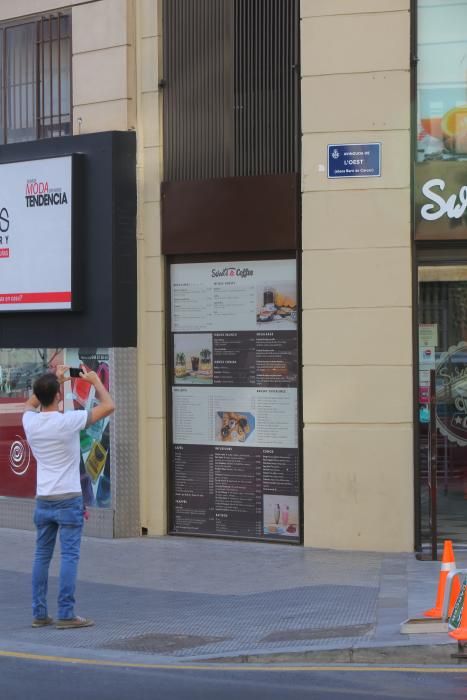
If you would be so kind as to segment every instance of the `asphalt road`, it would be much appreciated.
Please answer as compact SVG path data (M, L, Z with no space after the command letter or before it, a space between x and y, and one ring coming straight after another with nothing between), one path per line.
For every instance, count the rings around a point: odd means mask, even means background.
M0 656L0 699L5 700L23 700L28 697L37 700L77 700L97 698L101 700L156 700L160 698L176 700L256 700L264 698L268 700L358 700L367 698L381 700L427 700L445 698L452 700L464 700L467 696L467 672L446 670L427 667L410 671L352 667L349 671L341 668L298 668L284 667L195 669L178 667L153 668L131 667L123 665L91 665L83 663L64 663L60 661L34 660Z

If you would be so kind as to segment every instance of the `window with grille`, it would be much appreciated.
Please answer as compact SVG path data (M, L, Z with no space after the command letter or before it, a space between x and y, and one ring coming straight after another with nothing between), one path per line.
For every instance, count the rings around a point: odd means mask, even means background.
M0 25L0 143L3 144L66 135L71 133L71 15L63 13L57 13L39 17L22 23Z

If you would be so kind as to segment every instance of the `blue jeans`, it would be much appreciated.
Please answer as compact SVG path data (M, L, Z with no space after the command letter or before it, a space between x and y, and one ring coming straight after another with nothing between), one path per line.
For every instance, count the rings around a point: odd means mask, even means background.
M48 617L47 604L48 576L50 563L54 550L57 534L60 533L61 556L58 603L58 619L69 619L75 616L74 608L75 600L74 596L80 552L80 547L83 524L83 497L77 497L58 501L36 500L36 506L34 514L34 523L37 530L36 547L32 579L33 617L38 619Z

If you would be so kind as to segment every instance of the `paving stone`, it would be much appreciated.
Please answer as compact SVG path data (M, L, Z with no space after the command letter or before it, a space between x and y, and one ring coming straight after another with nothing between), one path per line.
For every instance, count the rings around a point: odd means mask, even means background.
M171 537L122 540L84 539L77 595L77 613L92 616L98 624L91 628L61 631L51 628L31 629L30 573L35 533L3 529L0 534L0 643L16 648L41 647L45 650L62 646L80 653L87 649L158 655L174 659L208 658L241 654L286 653L292 651L344 649L421 643L417 635L400 635L399 626L412 610L431 606L434 602L440 566L438 562L417 562L413 555L316 550L278 545ZM49 597L51 614L56 612L58 562L56 556L52 564ZM436 643L445 643L443 635L433 635Z

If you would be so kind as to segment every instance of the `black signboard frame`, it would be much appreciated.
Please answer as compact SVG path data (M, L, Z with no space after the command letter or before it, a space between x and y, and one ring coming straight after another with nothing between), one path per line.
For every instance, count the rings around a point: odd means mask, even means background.
M0 346L6 348L57 347L136 347L137 341L136 160L136 138L134 132L118 132L114 131L74 136L68 136L0 146L0 164L74 155L78 172L73 176L73 254L76 278L72 280L76 285L78 305L69 310L15 311L2 311L0 329Z
M174 255L165 257L165 287L167 303L166 308L166 342L165 346L166 382L166 448L168 477L167 482L167 533L174 536L207 537L217 539L226 539L243 540L301 546L303 542L304 509L303 504L303 438L302 359L301 298L301 275L300 258L295 251L286 251L256 254L250 252L227 254ZM217 263L243 261L276 261L287 259L296 261L297 326L297 447L298 469L298 517L299 533L296 539L288 541L272 536L264 536L260 537L202 532L176 532L174 528L175 481L172 457L174 444L173 437L173 408L172 391L173 363L171 297L171 266L175 264Z

